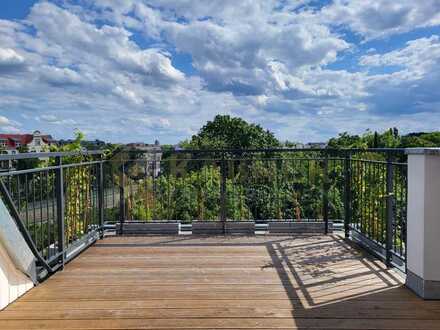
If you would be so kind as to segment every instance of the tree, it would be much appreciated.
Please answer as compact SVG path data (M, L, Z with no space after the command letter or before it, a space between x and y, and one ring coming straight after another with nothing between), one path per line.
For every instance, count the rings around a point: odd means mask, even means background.
M390 148L396 148L400 147L401 139L396 128L390 128L389 130L384 132L380 137L380 143L379 147Z
M402 137L402 147L439 147L440 145L440 132L422 133L424 132L420 133L411 133Z
M183 146L196 149L241 149L264 148L277 147L281 145L275 137L273 133L268 130L264 130L261 126L254 124L250 124L240 118L234 117L227 115L217 115L213 121L208 121L200 130L198 134L193 136L189 142L184 142Z
M39 158L31 158L27 159L21 159L17 161L16 165L16 169L19 170L23 170L37 168L43 163ZM29 151L28 147L25 145L23 145L18 148L18 152L21 153L28 153Z
M358 148L362 149L371 148L396 148L401 147L401 138L398 132L397 128L390 128L382 133L374 132L374 133L367 129L364 134L360 136L358 135L351 135L346 132L339 134L339 136L335 138L331 138L329 141L328 146L332 148Z
M366 147L365 144L364 139L358 135L351 135L347 132L343 132L338 135L338 137L332 138L329 140L328 145L329 148L361 148Z

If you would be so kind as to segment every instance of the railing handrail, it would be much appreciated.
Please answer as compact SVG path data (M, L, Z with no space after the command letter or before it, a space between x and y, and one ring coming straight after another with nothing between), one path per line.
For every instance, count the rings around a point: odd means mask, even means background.
M101 155L105 152L101 150L93 150L89 151L83 151L61 152L49 152L33 153L33 152L13 154L0 154L0 161L17 160L29 159L42 158L68 157L77 156L82 156Z
M370 152L385 153L404 153L407 148L365 148L367 149L359 148L256 148L252 149L183 149L171 150L168 152L180 154L189 153L195 154L199 153L245 153L274 152L314 152L337 153L345 153L343 154L352 153ZM0 154L0 161L17 160L41 158L69 157L74 156L81 156L104 155L104 150L90 150L88 151L56 152L44 152L36 153L32 152L13 154ZM123 151L130 153L157 153L164 152L164 150L159 151L157 150L136 150L131 149Z
M152 154L165 152L178 153L248 153L271 152L310 152L347 153L366 152L389 153L397 152L398 153L404 153L407 148L340 148L254 148L250 149L185 149L163 150L144 150L128 149L123 151L130 153L150 153Z

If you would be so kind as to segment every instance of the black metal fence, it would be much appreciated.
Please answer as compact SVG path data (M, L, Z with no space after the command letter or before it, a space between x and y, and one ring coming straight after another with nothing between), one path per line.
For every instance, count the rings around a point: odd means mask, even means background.
M173 157L156 161L142 159L129 159L112 167L117 183L111 193L111 204L115 207L120 207L116 203L123 187L123 213L122 220L177 220L189 223L195 220L251 221L284 220L312 221L329 217L343 219L343 202L340 192L343 187L342 160L326 158L316 154L316 158L306 154L296 158L288 154L278 158L276 155L228 158L201 158ZM114 217L115 221L122 219Z
M54 272L99 237L102 233L104 215L100 208L102 189L102 163L99 153L52 153L48 154L22 154L14 156L4 155L0 156L11 161L14 167L10 171L0 173L0 186L3 200L17 224L20 231L35 255L40 272L40 279Z
M393 264L401 268L405 267L406 251L407 182L407 165L405 157L401 154L391 154L384 155L383 160L372 159L371 155L356 155L351 158L346 182L348 186L347 195L348 204L346 208L346 235L352 234L353 238L364 244L386 261L389 265Z
M340 223L347 235L370 249L388 263L403 267L406 254L406 220L407 170L406 157L403 149L340 150L319 149L267 149L263 150L204 150L186 150L163 153L125 152L108 161L105 166L113 174L108 174L111 182L106 189L112 210L107 212L113 222L136 221L177 221L190 224L194 221L254 221L261 224L270 221L318 221Z
M11 211L40 258L40 265L49 272L62 265L103 233L106 223L123 223L127 221L176 221L189 224L196 220L213 221L253 221L257 223L272 221L324 221L326 230L329 222L339 223L347 236L365 246L391 264L403 267L406 256L406 224L407 168L404 150L394 149L351 150L307 149L273 149L269 150L222 150L155 152L123 151L103 161L100 154L44 154L0 156L17 163L16 170L0 173L3 197ZM20 162L38 157L43 160L44 167L20 169Z

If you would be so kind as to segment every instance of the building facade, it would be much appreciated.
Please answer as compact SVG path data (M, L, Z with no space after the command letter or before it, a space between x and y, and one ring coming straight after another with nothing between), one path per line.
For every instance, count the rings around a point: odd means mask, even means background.
M147 175L151 175L155 177L159 176L161 169L162 149L159 141L157 139L154 144L138 143L132 143L126 144L124 148L124 152L133 152L137 153L138 158L145 161L145 170L147 170Z
M35 152L37 153L42 152L49 151L49 147L55 143L51 135L44 135L38 130L30 134L0 134L0 148L3 153L12 154L20 153L19 152L22 148L26 148L28 152Z

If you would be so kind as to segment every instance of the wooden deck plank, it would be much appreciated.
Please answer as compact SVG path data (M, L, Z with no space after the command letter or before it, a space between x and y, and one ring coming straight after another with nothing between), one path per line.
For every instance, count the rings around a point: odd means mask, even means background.
M252 317L248 318L195 318L187 319L183 318L171 319L106 319L84 320L30 320L26 321L18 320L6 320L1 322L2 329L115 329L197 329L201 328L214 329L280 329L359 329L423 329L438 330L439 320L405 320L383 319L341 319L333 318L329 319L311 318L286 318L282 319L270 318L259 318Z
M243 316L258 318L307 318L334 318L336 313L340 319L369 319L373 318L390 319L409 319L440 320L440 314L438 310L424 309L414 309L410 310L407 305L401 304L385 309L380 309L378 304L357 304L357 308L335 307L329 306L318 308L314 308L305 310L300 306L285 308L278 308L259 303L259 307L248 308L242 307L218 307L182 308L182 306L174 308L142 308L122 309L118 307L112 308L77 309L65 310L60 308L48 310L43 313L37 313L33 310L11 310L5 311L0 314L0 320L43 320L47 319L56 320L70 319L74 320L91 319L154 319L197 318L243 318Z
M400 275L387 269L384 265L345 243L338 235L290 237L280 236L246 237L113 237L100 241L66 266L65 270L56 274L0 313L0 329L385 329L440 329L440 301L424 301L402 286Z

